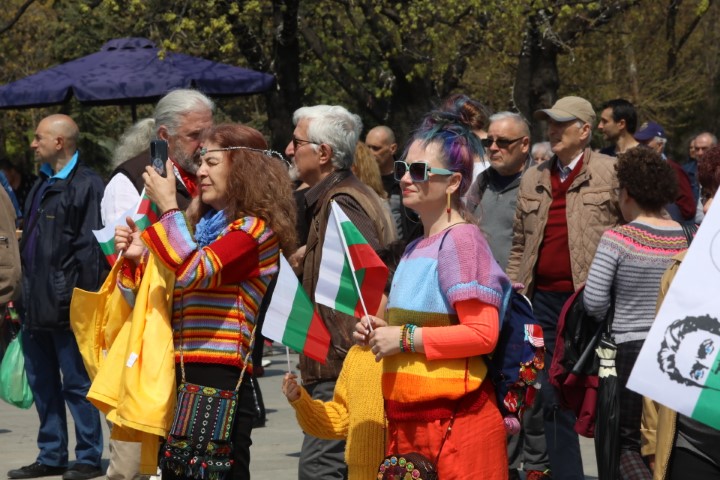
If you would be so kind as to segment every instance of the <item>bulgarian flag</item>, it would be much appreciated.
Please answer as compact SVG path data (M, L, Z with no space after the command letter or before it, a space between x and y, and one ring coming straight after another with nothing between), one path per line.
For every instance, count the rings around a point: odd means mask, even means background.
M326 360L331 340L329 332L319 315L315 312L311 301L299 282L287 260L281 253L277 282L268 307L262 329L262 335L286 346L324 364Z
M388 276L388 269L370 245L336 202L332 202L330 216L322 249L322 256L318 280L315 293L315 301L346 314L357 317L369 314L374 315L378 310Z
M121 225L126 225L126 217L131 217L135 222L139 230L143 231L160 217L157 206L145 195L144 189L139 204L130 209L110 224L106 225L103 229L93 231L102 251L110 265L114 265L117 260L118 256L115 250L114 238L115 232L115 227Z

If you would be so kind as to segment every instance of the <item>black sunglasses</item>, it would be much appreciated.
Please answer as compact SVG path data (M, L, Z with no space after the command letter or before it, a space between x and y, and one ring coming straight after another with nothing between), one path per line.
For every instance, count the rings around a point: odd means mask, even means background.
M511 145L516 142L524 138L526 138L522 136L515 139L509 139L488 137L480 140L484 148L490 148L494 142L500 149L507 149Z
M296 137L293 134L292 138L293 150L295 151L301 146L306 144L310 144L319 145L318 143L312 141L300 139Z
M446 176L455 173L446 169L430 167L427 162L416 162L409 164L404 161L394 161L394 177L396 181L400 181L407 171L409 172L411 180L414 182L426 182L429 178L429 173L432 173Z

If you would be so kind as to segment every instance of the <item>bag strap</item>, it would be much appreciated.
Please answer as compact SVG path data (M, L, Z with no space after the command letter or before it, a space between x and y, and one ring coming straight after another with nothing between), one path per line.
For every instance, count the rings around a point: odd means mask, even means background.
M436 469L444 446L446 441L451 433L454 422L459 404L462 398L461 396L456 402L455 407L449 421L448 426L442 439L439 450L435 459Z
M182 383L186 383L186 377L184 365L184 341L183 337L184 323L184 287L181 291L180 326L180 355L181 377ZM248 361L253 351L257 322L253 327L249 346L248 350L243 360L243 364L238 382L235 387L234 392L238 392L240 388L248 365Z
M682 222L681 226L686 239L688 247L689 248L694 238L694 236L698 229L697 225L693 222Z

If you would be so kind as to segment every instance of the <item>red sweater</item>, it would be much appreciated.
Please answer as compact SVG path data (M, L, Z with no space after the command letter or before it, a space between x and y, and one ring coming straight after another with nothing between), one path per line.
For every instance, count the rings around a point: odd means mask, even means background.
M539 248L536 272L536 288L540 290L562 292L570 292L574 290L569 248L566 206L566 196L568 189L582 167L583 159L581 159L564 182L560 180L559 170L556 165L552 167L551 174L552 201L549 208L548 217L544 232L543 240Z

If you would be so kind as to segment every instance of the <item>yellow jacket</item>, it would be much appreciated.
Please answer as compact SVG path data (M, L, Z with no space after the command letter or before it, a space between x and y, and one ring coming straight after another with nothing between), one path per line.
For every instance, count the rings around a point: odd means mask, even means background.
M335 387L333 400L328 402L312 399L304 388L300 389L301 395L299 399L291 403L296 412L296 417L301 428L308 434L319 438L339 440L347 439L345 458L348 468L349 480L364 480L376 478L379 465L385 455L385 441L386 437L383 400L381 386L382 363L376 362L373 353L367 348L353 346L347 354Z
M172 422L176 398L175 385L175 369L172 330L170 324L174 275L150 255L143 277L136 294L134 307L121 324L107 352L107 356L98 362L97 371L87 397L114 425L111 437L118 440L142 442L140 474L152 474L156 473L159 438L166 436ZM126 302L116 286L103 306L105 312L128 309ZM110 322L105 326L112 330L116 330L118 319L116 315L109 314ZM86 335L82 341L104 338L104 335ZM98 348L85 345L80 351L96 352Z

